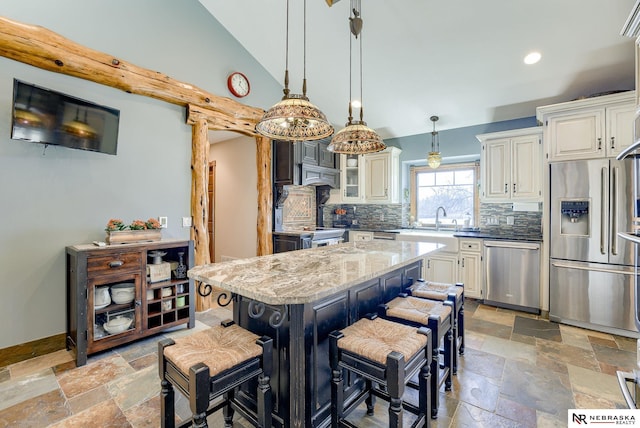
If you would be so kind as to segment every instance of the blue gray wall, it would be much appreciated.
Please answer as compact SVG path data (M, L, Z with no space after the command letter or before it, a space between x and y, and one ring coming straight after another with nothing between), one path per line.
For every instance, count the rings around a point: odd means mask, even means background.
M189 229L181 227L181 217L190 215L191 162L191 127L185 124L185 108L134 95L79 79L41 70L0 56L0 326L0 349L65 332L65 246L105 239L104 227L109 219L115 217L128 221L160 216L168 216L169 226L162 235L169 238L189 238ZM248 73L255 89L242 102L265 108L281 97L281 85L264 70L197 1L151 0L3 0L0 5L0 16L23 23L42 26L80 44L200 87L212 93L227 96L226 77L234 69ZM118 154L114 156L59 147L47 147L10 139L12 88L14 77L19 79L120 110Z

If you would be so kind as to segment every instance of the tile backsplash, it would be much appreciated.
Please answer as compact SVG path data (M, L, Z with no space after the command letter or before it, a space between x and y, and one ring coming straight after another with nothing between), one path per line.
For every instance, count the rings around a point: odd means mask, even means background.
M332 204L324 206L323 211L324 227L345 226L357 226L364 229L396 229L402 227L402 204ZM335 214L335 209L343 209L347 212L342 215Z
M492 203L488 204L481 204L480 209L480 226L481 230L492 234L501 235L517 235L536 239L542 237L542 210L536 211L513 211L513 203Z
M315 226L316 222L315 195L315 188L310 186L293 185L283 186L288 195L284 201L282 208L282 227L284 231L289 231L302 230L303 227L310 227Z
M323 210L324 226L327 227L356 225L364 229L394 229L408 226L406 219L409 211L407 204L332 204L325 206ZM516 235L538 239L542 236L542 211L513 211L513 203L490 203L480 205L480 217L479 226L481 230L491 234L512 236ZM335 213L335 209L343 209L347 212L341 216ZM492 220L496 222L492 225Z

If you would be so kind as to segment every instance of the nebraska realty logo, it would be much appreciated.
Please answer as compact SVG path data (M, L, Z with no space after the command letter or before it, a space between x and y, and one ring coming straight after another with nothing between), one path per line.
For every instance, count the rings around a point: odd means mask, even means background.
M568 409L568 427L584 427L593 424L597 426L640 426L640 410L632 409Z

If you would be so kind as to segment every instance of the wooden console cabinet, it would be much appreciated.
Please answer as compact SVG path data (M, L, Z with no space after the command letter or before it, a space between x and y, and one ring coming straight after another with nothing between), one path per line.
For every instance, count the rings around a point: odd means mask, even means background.
M170 279L165 276L150 275L150 271L161 266L153 264L153 252L165 253L162 258L164 262L178 262L180 253L188 269L194 264L194 251L193 240L163 240L155 242L128 244L118 244L101 247L89 244L66 247L67 317L67 349L75 351L77 367L86 364L88 355L136 340L182 324L191 329L195 324L195 297L193 280L186 278L175 278L175 273L165 265L164 271L170 270ZM133 301L124 303L121 299L113 299L113 287L119 284L126 284L134 289ZM132 321L122 332L107 331L104 325L119 317ZM109 298L104 298L105 289L109 289Z

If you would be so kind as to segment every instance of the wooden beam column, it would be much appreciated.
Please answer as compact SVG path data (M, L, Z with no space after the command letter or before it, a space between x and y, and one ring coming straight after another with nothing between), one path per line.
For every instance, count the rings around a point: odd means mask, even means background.
M208 203L207 198L209 151L208 132L208 125L206 119L202 118L196 122L192 128L192 149L191 172L192 177L191 194L191 211L193 222L191 230L191 238L194 242L195 265L202 265L210 263L209 244L209 240L207 231L208 211ZM211 307L211 297L203 298L198 294L196 304L196 311L202 311Z
M271 173L272 149L271 140L262 136L256 136L257 150L256 156L257 168L258 213L257 220L257 256L273 254L272 229L272 210L273 202Z

